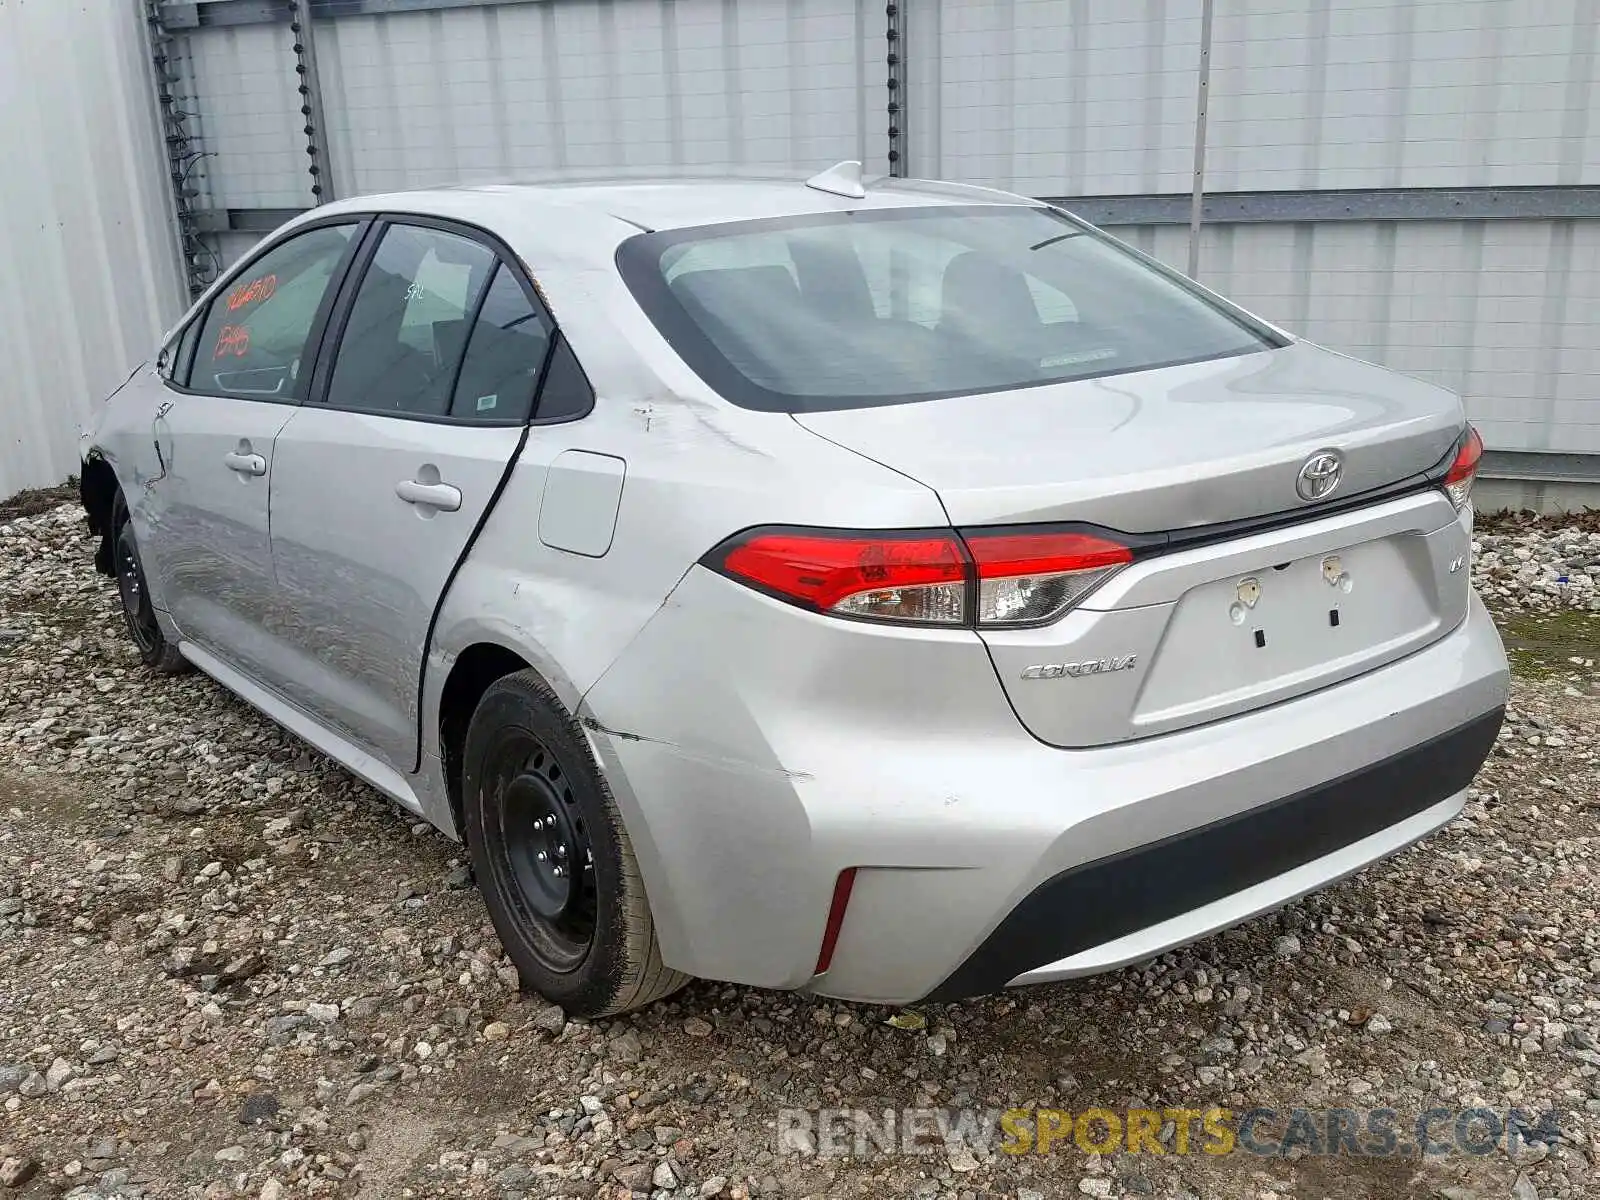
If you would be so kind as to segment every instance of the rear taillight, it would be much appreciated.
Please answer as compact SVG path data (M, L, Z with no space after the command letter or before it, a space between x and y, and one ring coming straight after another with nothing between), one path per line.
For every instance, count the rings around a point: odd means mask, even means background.
M713 552L707 564L732 577L786 601L838 615L886 621L959 626L966 621L967 561L959 543L952 533L866 534L784 530L753 533Z
M986 626L1024 626L1048 622L1060 616L1122 566L1133 560L1131 548L1099 536L1078 532L1054 532L990 534L971 530L964 537L976 567L978 580L977 623Z
M1472 488L1483 452L1483 442L1476 429L1469 425L1465 436L1456 455L1443 480L1443 486L1458 511L1463 509L1469 501Z
M709 553L703 561L711 569L787 602L832 615L887 622L960 627L1026 626L1047 623L1062 615L1111 574L1134 559L1131 548L1105 537L1076 531L928 531L859 533L825 530L766 529L741 534Z

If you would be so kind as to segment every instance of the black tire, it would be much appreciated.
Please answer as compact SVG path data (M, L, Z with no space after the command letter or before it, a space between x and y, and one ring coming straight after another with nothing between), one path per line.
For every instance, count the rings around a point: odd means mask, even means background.
M111 536L112 558L123 617L131 639L145 665L160 673L175 674L189 670L189 665L176 646L167 641L156 619L145 578L134 531L124 499L119 492L114 501Z
M475 874L497 933L527 987L576 1016L597 1017L640 1008L681 988L689 978L663 964L639 868L618 810L580 728L536 672L525 670L500 678L486 690L469 724L463 756L464 826Z

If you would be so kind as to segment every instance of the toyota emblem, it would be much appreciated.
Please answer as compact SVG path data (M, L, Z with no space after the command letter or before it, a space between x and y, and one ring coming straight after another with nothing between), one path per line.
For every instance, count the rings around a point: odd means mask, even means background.
M1301 499L1308 501L1316 501L1328 498L1336 489L1342 477L1343 459L1339 452L1332 449L1324 449L1312 454L1300 468L1296 481L1296 490Z

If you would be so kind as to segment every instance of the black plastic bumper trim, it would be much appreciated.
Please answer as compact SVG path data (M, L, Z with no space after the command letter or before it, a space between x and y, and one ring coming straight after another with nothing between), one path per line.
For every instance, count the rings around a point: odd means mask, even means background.
M1505 714L1499 707L1443 735L1333 781L1172 837L1074 867L1048 880L1026 896L962 965L926 998L940 1002L997 992L1021 974L1176 916L1299 867L1407 819L1467 787L1491 751Z

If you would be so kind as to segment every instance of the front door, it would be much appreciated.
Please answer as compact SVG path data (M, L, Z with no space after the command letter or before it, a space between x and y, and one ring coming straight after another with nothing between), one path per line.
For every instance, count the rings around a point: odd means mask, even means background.
M167 608L184 640L191 640L252 676L260 677L274 660L270 627L276 596L269 536L269 492L275 437L293 413L304 383L301 366L311 334L358 225L351 223L317 227L275 245L238 275L236 284L221 291L180 340L181 354L149 431L162 474L146 487L144 511L152 529L140 542L153 592Z
M490 506L522 442L553 329L531 290L488 242L463 229L395 223L382 230L351 299L334 318L331 352L323 356L311 402L299 409L278 436L272 480L272 554L286 603L299 614L295 628L283 631L282 687L290 699L399 771L415 769L419 680L432 618L450 577Z

